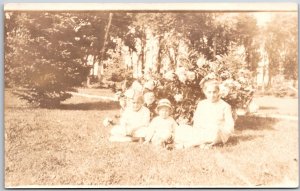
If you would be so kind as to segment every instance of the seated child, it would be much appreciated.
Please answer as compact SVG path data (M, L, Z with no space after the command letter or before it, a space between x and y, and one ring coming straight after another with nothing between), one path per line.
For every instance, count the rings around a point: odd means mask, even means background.
M124 112L122 114L120 120L120 125L116 126L114 126L111 130L111 135L109 139L111 141L121 142L126 141L132 141L133 138L144 138L146 134L146 130L149 124L150 120L150 114L149 110L145 107L143 105L143 95L139 92L133 92L132 97L128 96L127 101L127 105Z
M171 144L173 140L172 140L175 129L177 126L177 124L174 119L170 116L172 109L171 102L167 99L161 99L158 103L156 110L158 114L158 116L154 118L151 122L145 139L145 143L151 142L152 144L159 145L165 147L169 144Z
M144 106L148 108L150 112L150 120L152 120L153 119L155 114L155 110L157 105L155 100L155 96L154 92L148 89L144 89L143 94L144 92Z
M206 97L207 98L199 102L195 111L193 119L194 121L193 128L186 128L186 134L184 138L178 133L184 131L182 127L177 133L178 137L177 142L181 143L185 147L200 146L204 148L208 148L218 143L226 143L228 139L232 134L234 130L234 122L231 110L231 106L220 98L219 91L219 83L215 80L209 80L204 83L203 91Z

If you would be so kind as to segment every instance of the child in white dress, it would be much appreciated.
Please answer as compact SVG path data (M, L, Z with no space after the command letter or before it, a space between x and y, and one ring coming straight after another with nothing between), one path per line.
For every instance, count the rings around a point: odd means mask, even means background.
M194 120L193 127L186 126L177 128L176 137L176 141L180 146L185 147L200 146L204 148L208 148L218 143L226 143L228 139L232 134L234 130L234 121L233 119L230 105L221 99L219 95L219 85L217 81L213 80L210 80L204 83L203 91L206 97L207 98L199 102L195 111L193 119Z
M143 138L146 136L146 132L150 121L150 112L147 108L143 106L143 95L139 92L133 92L132 96L128 96L127 100L128 104L125 109L121 116L120 121L120 125L117 125L112 128L110 133L111 135L109 139L110 141L114 142L118 142L131 141L132 139L139 138Z
M177 124L175 120L170 116L172 109L171 102L167 99L161 99L158 103L156 110L158 114L158 116L154 118L151 122L149 126L148 132L144 143L146 143L150 142L155 145L160 145L163 147L167 147L167 145L172 143L173 141L174 132L177 127Z

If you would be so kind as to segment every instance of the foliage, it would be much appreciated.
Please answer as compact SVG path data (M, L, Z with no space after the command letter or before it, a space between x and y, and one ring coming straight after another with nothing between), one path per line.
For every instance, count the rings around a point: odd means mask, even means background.
M298 78L297 53L298 52L297 45L298 42L297 37L297 13L277 13L270 22L266 28L264 32L266 37L265 41L265 45L269 60L269 68L268 66L270 78L278 74L285 75L285 79L292 79L296 80ZM272 80L269 80L270 84Z
M76 41L76 32L70 13L53 13L43 12L17 13L6 13L11 15L5 19L7 23L14 22L14 25L6 25L6 44L7 48L5 54L6 60L5 69L6 83L13 87L18 87L16 93L22 98L30 102L36 103L43 107L48 106L54 106L71 96L67 91L74 90L73 87L78 86L85 80L88 73L88 69L82 61L84 53L80 48L81 44Z
M105 54L107 51L103 49L104 45L104 36L108 19L108 12L58 12L40 12L6 12L5 29L5 37L6 41L5 46L5 81L7 86L16 87L20 87L15 91L20 97L30 102L35 102L42 106L49 106L58 104L71 96L67 91L76 91L72 87L79 86L85 81L89 71L87 64L88 56L93 56L94 62L102 64L102 60L108 59L109 54ZM111 32L108 39L112 36L120 36L125 33L130 21L125 13L116 13L112 22L112 27L114 32ZM117 45L114 42L109 40L106 47L112 49ZM121 21L117 18L127 19L127 22Z
M237 63L238 59L231 55L218 56L217 60L213 62L208 61L202 54L197 61L192 61L187 64L183 64L179 67L164 74L152 73L150 72L145 74L142 79L137 79L139 83L143 86L143 89L149 89L154 91L157 100L164 98L169 99L174 107L174 118L180 123L186 123L191 124L192 122L193 114L199 100L204 99L204 95L201 86L203 82L209 79L217 79L220 83L220 96L231 105L233 109L242 108L246 108L252 99L254 91L251 80L251 73L245 69L241 69L237 71L230 68L230 63L233 61ZM138 86L132 87L134 89ZM193 55L193 52L189 53Z

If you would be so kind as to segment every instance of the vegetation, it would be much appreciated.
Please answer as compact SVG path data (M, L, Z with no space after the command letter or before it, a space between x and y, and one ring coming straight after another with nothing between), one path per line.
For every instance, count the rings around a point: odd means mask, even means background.
M165 12L149 13L127 12L112 13L106 12L12 12L6 11L5 16L5 84L10 87L14 87L20 97L30 102L35 102L42 106L57 105L72 95L66 93L87 80L91 66L98 65L98 81L108 80L119 82L125 80L126 75L121 75L125 71L133 77L138 73L138 77L142 77L149 68L149 62L152 62L151 71L158 74L164 74L170 70L174 70L185 62L194 63L203 55L208 62L217 63L218 57L229 58L224 64L230 68L239 59L239 65L235 65L236 69L246 69L250 71L253 78L257 75L258 63L262 58L262 52L266 52L269 63L264 70L265 75L267 70L270 78L268 86L271 86L272 78L278 74L283 75L287 79L297 80L297 15L292 13L279 13L264 27L258 26L252 14L248 13L215 13L201 12L193 13ZM234 48L243 50L243 57L233 57L232 53ZM154 59L147 56L149 49L158 55ZM124 61L124 55L130 56L130 65ZM152 46L149 42L149 38L153 39L157 46ZM91 63L87 64L89 57L93 58Z
M121 186L127 187L132 186L145 187L166 186L170 187L175 186L181 187L186 186L204 187L233 186L260 186L264 187L281 186L298 186L298 121L280 121L272 119L250 117L238 119L235 129L235 134L227 144L211 150L203 150L196 148L168 151L149 145L141 145L137 143L108 143L109 128L103 127L102 122L106 116L113 116L119 113L119 107L113 103L95 99L75 96L63 102L61 109L52 109L34 108L10 93L9 91L5 91L5 172L5 187L28 186L38 187L65 186L86 187L90 186L99 187L108 186L112 187ZM297 100L282 99L280 100L269 97L260 99L260 101L269 114L278 110L281 114L292 111L294 115L298 115ZM97 89L91 93L89 89L81 89L82 92L98 95L110 92ZM278 108L274 108L274 102L279 103Z

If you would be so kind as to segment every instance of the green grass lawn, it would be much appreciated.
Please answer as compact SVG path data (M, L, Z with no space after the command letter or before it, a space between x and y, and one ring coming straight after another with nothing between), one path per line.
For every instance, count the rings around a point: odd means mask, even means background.
M112 117L120 112L117 103L101 101L92 98L74 97L68 100L58 109L46 109L34 108L13 96L10 92L6 90L5 97L5 187L28 186L58 186L68 185L109 186L113 187L122 186L169 186L173 187L190 186L204 187L209 186L217 187L222 186L298 186L298 121L282 121L250 117L239 118L236 124L235 133L226 146L219 146L209 150L203 150L196 148L169 151L149 145L142 145L138 143L108 143L109 128L104 128L102 122L105 117Z

